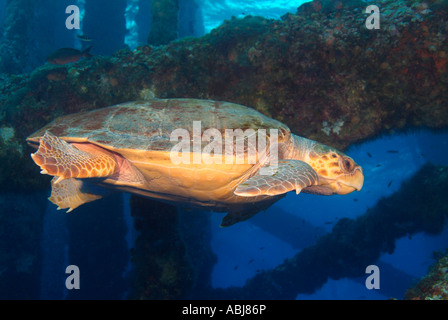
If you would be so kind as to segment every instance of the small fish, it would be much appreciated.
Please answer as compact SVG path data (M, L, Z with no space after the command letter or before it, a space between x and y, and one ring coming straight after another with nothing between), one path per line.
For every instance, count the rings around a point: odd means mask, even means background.
M368 157L370 157L371 159L372 155L368 152L367 153Z
M255 259L250 259L248 263L249 264L253 262L254 260Z
M238 269L238 265L237 264L234 268L234 272L235 271Z
M381 167L383 165L381 164L377 164L376 167Z
M260 247L259 250L263 250L264 248L265 247Z
M80 59L84 57L92 57L92 55L88 52L91 50L92 46L89 47L83 51L78 50L73 48L62 48L57 50L50 55L46 58L46 61L52 64L59 65L76 62Z
M354 198L353 201L356 202L359 200L356 198Z
M78 38L82 41L89 42L93 40L94 39L84 35L77 35Z
M394 153L399 153L399 151L395 150L387 150L387 153L396 154Z
M392 179L388 184L388 187L390 187L393 181Z

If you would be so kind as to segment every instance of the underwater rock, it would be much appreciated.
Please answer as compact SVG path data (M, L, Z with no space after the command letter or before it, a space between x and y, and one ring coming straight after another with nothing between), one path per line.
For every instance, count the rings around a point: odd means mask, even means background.
M405 299L412 300L448 300L448 253L445 253L431 268L428 274L424 277L413 287L408 290L405 295Z

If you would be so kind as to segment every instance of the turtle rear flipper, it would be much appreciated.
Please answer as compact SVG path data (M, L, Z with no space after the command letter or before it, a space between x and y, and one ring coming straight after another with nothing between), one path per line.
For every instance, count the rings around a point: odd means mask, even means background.
M280 195L266 198L265 200L248 204L239 204L231 206L228 211L227 215L224 216L220 225L222 227L227 227L246 220L252 217L261 211L266 210L277 201L281 198L287 194L282 194Z
M310 186L318 184L318 178L317 174L311 166L305 162L298 160L278 160L278 167L274 167L275 171L272 175L265 175L257 174L239 185L233 193L239 196L250 197L264 195L274 196L285 193L292 190L296 190L297 195L303 189Z
M100 148L92 145L86 145L88 151L84 151L79 149L67 142L55 136L47 131L41 139L38 150L31 156L34 162L42 169L41 173L56 176L59 178L53 183L57 184L64 179L73 178L85 178L106 177L111 175L116 171L118 166L115 158Z
M96 194L90 193L83 188L83 182L74 178L65 179L57 183L55 181L59 178L54 177L51 182L52 190L51 195L48 199L53 203L58 206L58 210L61 209L70 209L66 212L69 212L81 205L85 203L93 201L102 198L102 196Z

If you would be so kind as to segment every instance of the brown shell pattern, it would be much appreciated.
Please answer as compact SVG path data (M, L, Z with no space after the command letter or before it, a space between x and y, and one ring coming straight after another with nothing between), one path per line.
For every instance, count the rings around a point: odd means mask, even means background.
M176 129L186 129L189 133L191 139L193 139L193 121L200 121L201 135L206 129L214 128L221 132L224 141L225 129L252 129L256 132L260 129L265 129L268 137L271 129L277 129L279 143L286 141L290 138L290 131L287 126L271 118L265 116L253 109L233 103L191 99L163 99L165 100L140 101L125 103L114 106L91 111L63 116L55 120L29 137L41 137L46 130L57 136L70 141L70 138L80 138L114 149L119 149L123 148L149 151L153 150L168 151L179 141L170 141L170 135ZM202 146L207 144L211 141L203 141Z

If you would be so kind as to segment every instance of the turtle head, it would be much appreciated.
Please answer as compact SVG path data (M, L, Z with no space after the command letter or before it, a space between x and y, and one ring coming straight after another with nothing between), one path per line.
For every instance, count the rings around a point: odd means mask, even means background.
M308 192L328 195L335 194L347 194L356 190L360 191L363 185L364 177L362 169L352 158L337 150L328 146L319 143L315 143L310 151L306 162L315 170L319 178L319 184L316 186L309 187Z

